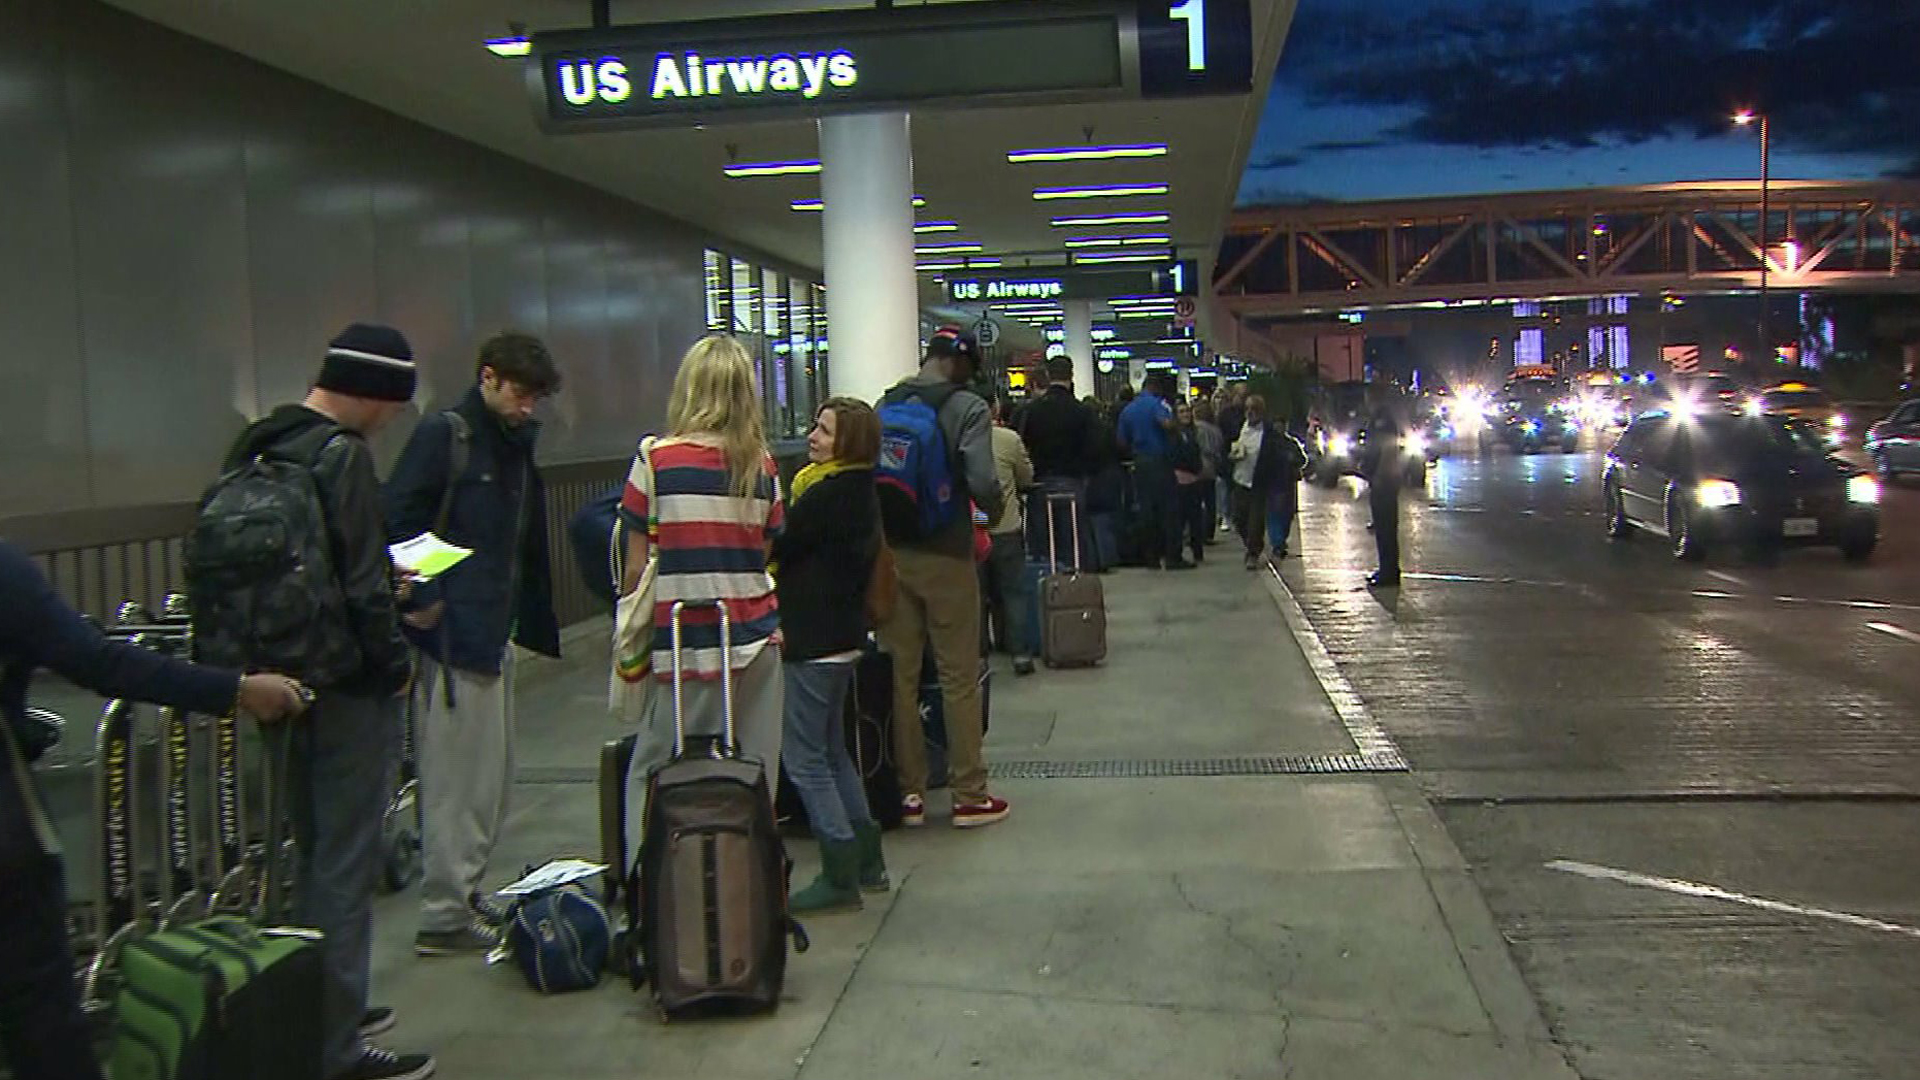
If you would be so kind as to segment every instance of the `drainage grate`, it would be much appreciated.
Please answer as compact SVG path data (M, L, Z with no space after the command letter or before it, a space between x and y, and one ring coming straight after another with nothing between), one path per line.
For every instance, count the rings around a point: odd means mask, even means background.
M989 763L988 776L1001 779L1208 777L1403 772L1406 765L1395 755L1343 754L1317 754L1158 760L1145 759L1058 761L1031 760Z
M1338 754L1250 756L1192 759L1046 760L1002 761L988 764L988 776L997 779L1104 779L1394 773L1407 771L1405 763L1396 755L1348 753ZM598 771L592 767L524 767L517 772L520 784L597 784Z

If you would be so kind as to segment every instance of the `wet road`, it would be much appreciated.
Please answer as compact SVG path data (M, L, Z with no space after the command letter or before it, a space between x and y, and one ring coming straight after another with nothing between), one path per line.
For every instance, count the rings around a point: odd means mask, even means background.
M1404 513L1406 588L1375 597L1359 583L1373 559L1364 500L1353 487L1307 493L1302 528L1307 557L1284 572L1337 662L1406 755L1469 862L1574 1065L1587 1077L1920 1077L1920 831L1920 487L1885 492L1882 548L1868 567L1849 566L1831 549L1790 550L1774 565L1752 565L1730 550L1697 565L1677 563L1655 535L1620 544L1604 538L1597 454L1499 454L1444 460Z

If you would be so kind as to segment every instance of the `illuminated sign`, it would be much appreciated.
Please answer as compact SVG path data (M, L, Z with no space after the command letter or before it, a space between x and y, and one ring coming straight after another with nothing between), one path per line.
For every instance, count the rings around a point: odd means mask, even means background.
M965 276L948 276L945 283L948 300L959 303L989 304L1070 300L1100 300L1124 296L1182 295L1190 291L1196 279L1194 265L1190 259L1156 265L1142 263L1131 269L1096 269L1080 267L1033 268Z
M525 70L540 122L549 132L655 126L958 103L968 105L1066 103L1191 94L1247 93L1251 86L1251 26L1248 0L987 0L978 3L923 5L909 8L837 10L549 32L533 35Z

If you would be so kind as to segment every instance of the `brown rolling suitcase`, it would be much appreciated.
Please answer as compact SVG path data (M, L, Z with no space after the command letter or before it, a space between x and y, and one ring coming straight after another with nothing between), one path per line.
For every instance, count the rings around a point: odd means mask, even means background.
M1103 583L1098 576L1083 572L1077 499L1069 493L1052 493L1047 497L1049 554L1049 572L1040 582L1041 651L1043 662L1054 668L1093 666L1104 660L1107 650L1107 633ZM1069 506L1074 558L1071 570L1060 571L1053 505L1065 501Z

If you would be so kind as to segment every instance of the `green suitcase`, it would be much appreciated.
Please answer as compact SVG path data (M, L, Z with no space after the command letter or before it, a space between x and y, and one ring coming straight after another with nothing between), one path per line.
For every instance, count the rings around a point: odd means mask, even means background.
M322 1073L322 966L317 934L310 931L260 930L237 918L213 918L127 941L120 955L121 988L116 1001L116 1026L109 1059L114 1080L320 1080Z

